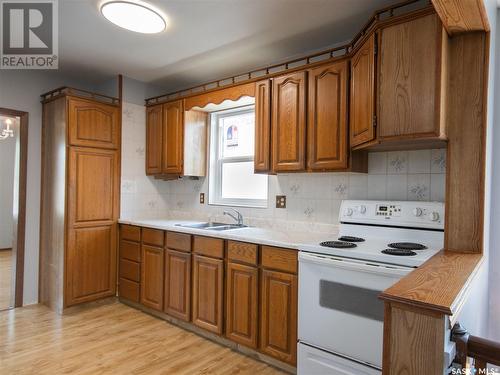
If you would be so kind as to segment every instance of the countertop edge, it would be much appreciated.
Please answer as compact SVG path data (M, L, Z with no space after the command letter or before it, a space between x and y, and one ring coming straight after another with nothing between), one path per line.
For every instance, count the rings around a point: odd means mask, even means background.
M418 268L381 293L379 297L383 300L390 302L397 302L430 311L452 316L459 311L470 288L472 282L484 260L482 254L441 250Z

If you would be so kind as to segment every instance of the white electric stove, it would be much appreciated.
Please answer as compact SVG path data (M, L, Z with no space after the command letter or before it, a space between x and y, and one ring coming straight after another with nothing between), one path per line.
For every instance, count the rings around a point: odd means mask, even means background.
M327 238L321 243L301 246L299 256L299 322L298 375L339 375L380 374L382 363L383 317L383 304L378 295L442 249L444 240L444 204L436 202L380 201L346 201L342 202L339 218L340 229L338 238Z

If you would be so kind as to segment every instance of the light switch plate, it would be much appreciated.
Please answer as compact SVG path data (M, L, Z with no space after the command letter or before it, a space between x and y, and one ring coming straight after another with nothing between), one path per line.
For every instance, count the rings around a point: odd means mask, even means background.
M277 195L276 198L276 208L286 208L286 196L284 195Z
M204 204L205 202L205 195L204 193L200 193L200 195L199 200L200 204Z

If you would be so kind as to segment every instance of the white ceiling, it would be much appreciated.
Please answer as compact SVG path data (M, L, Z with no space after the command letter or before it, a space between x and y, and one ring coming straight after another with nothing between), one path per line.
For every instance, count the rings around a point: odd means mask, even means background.
M148 35L129 32L110 23L101 16L98 9L98 0L65 0L59 2L60 69L90 80L103 80L120 73L128 77L162 86L167 89L181 88L234 74L337 44L351 39L367 20L374 10L396 2L392 0L149 0L168 15L168 28L162 34Z

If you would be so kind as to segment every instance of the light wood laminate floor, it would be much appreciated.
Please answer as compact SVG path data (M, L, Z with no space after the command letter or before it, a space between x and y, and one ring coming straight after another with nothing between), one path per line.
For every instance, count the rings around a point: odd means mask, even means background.
M273 375L283 374L281 371L226 348L168 323L115 301L110 301L76 309L63 316L59 316L43 305L36 305L0 312L0 374L185 374L254 374Z
M11 292L12 274L12 249L7 250L3 249L0 252L0 310L3 310L9 308L11 304Z

